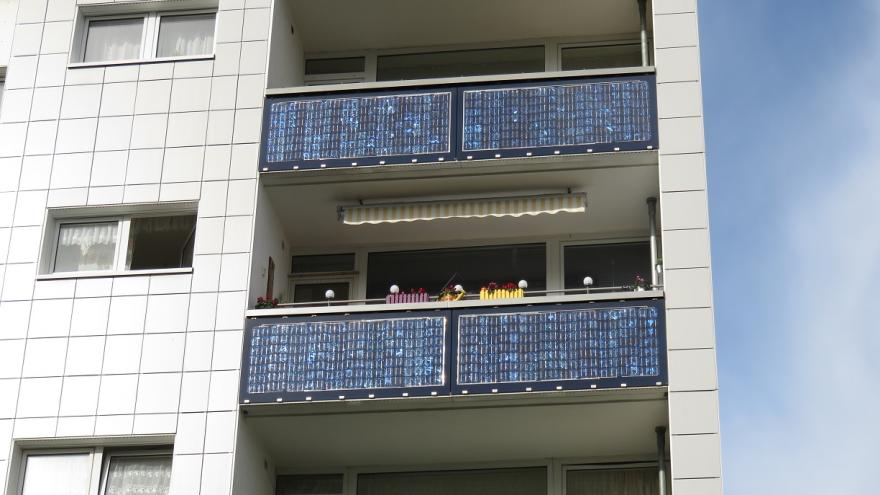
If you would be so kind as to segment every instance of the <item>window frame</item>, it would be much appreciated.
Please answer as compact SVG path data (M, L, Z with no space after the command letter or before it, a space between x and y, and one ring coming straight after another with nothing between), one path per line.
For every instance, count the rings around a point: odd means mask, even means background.
M195 242L195 237L198 226L198 219L197 210L157 211L147 211L124 215L96 216L73 216L54 219L54 224L50 226L47 238L51 244L45 252L48 257L47 261L41 264L42 272L39 279L93 277L163 273L187 273L192 272L192 262L190 267L131 269L126 268L127 262L127 253L131 232L130 228L132 220L142 218L153 218L183 216L195 216L196 220L192 234L192 242ZM56 271L57 254L62 226L103 223L109 223L117 221L117 237L114 255L113 267L105 270Z
M123 14L103 16L90 16L84 18L84 24L77 58L79 63L93 65L104 65L110 63L126 63L136 61L144 58L145 47L145 43L148 27L147 13L133 14ZM136 19L142 19L141 31L140 50L139 57L134 59L111 60L93 61L85 61L87 43L89 35L89 31L91 23L97 21L106 21Z
M217 25L218 19L217 10L207 9L202 9L198 10L172 11L161 11L154 13L154 27L152 33L152 48L148 58L156 60L183 60L195 58L213 57L216 51L216 43ZM162 17L180 17L196 15L202 15L205 14L214 14L214 22L212 40L212 47L210 53L203 54L163 57L158 56L159 43L159 39Z
M357 272L316 272L313 274L293 274L289 275L288 291L290 303L295 303L295 292L297 285L312 285L324 283L333 284L347 283L349 287L349 291L348 300L358 300L355 296L356 285L358 274ZM319 304L320 302L304 303L301 304Z
M576 240L563 240L558 243L558 248L559 268L558 272L559 280L559 288L565 290L566 263L565 256L566 247L595 246L626 244L650 243L650 237L630 236L625 237L604 239ZM649 271L646 275L650 281L651 274ZM594 289L602 289L603 287L597 287Z
M549 72L580 72L576 70L562 70L562 50L566 48L593 47L640 44L638 33L630 33L608 39L586 39L582 37L557 37L498 42L451 44L424 47L420 50L411 47L370 50L350 50L319 52L306 52L303 57L307 60L316 59L365 57L365 70L361 73L347 73L312 75L304 75L304 86L353 84L362 83L397 83L401 81L379 81L377 77L378 58L385 56L402 55L412 55L441 52L507 48L519 48L535 46L543 46L545 50L545 67L543 72L525 73L538 75ZM406 79L402 81L412 82L457 79L459 77L439 77L422 79ZM648 38L649 68L653 63L653 35ZM467 77L484 77L490 78L494 76L463 76ZM600 68L595 70L615 69L613 68Z
M74 39L74 46L78 48L71 51L70 67L91 67L143 63L211 59L215 57L217 43L218 9L208 9L189 9L173 10L130 12L115 14L88 14L80 12L81 18L77 35ZM94 61L85 61L85 56L90 24L96 21L135 19L142 18L141 44L139 56L133 59ZM213 37L211 52L204 54L163 57L158 56L158 43L162 17L175 17L202 14L214 14Z
M633 45L641 47L641 40L635 38L625 39L601 41L555 43L556 65L556 71L590 70L605 69L605 68L583 69L563 69L563 50L574 48L597 48L619 46ZM653 50L652 37L648 37L648 65L651 66L653 62ZM608 69L615 69L616 67L607 68ZM630 66L620 67L623 68Z
M172 449L164 449L146 450L131 450L127 449L104 451L101 457L101 471L99 479L99 495L106 495L107 485L110 463L114 457L167 457L171 460L173 466L173 454Z
M105 495L107 475L109 471L109 464L113 457L128 457L165 456L171 458L173 467L173 448L163 444L151 449L147 445L137 446L96 446L61 448L28 448L21 450L18 459L18 471L16 476L12 478L15 484L7 488L16 495L24 495L23 490L28 458L32 456L63 455L70 454L83 454L89 457L89 479L88 495Z

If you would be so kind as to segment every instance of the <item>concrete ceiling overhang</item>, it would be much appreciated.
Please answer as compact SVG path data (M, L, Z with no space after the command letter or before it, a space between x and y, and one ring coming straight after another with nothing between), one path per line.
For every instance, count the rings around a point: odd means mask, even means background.
M293 19L306 52L340 52L368 48L377 50L410 47L481 43L548 38L588 37L613 39L639 32L638 4L636 0L319 0L289 0Z
M636 233L648 236L648 218L646 198L660 194L655 152L638 152L589 157L565 157L498 161L480 164L471 163L435 165L429 164L370 170L300 172L296 171L265 174L262 178L270 202L294 251L322 248L347 249L359 247L414 247L441 243L492 240L502 244L505 239L539 238L566 236L583 236L601 238L625 237ZM586 212L518 217L453 219L374 225L346 225L337 219L337 206L370 202L402 202L452 196L522 195L551 192L566 192L570 187L573 192L585 192L587 196Z
M354 402L345 403L263 406L247 415L245 422L259 444L271 457L281 473L351 466L395 467L539 460L544 459L588 459L598 462L651 459L656 453L655 427L667 425L667 405L664 388L562 393L552 397L505 397L433 398L421 401L397 400L389 404Z

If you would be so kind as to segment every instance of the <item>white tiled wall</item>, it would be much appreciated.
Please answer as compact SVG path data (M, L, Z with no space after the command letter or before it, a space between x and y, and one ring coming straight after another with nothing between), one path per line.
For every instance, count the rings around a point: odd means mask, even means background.
M269 1L220 1L216 57L208 60L81 68L67 67L77 0L29 0L21 2L0 125L0 296L0 471L5 476L13 439L105 435L176 434L172 494L228 494L236 434L238 377L253 220L259 133L269 31ZM38 278L38 257L47 207L74 207L184 201L199 201L196 250L192 274L44 280Z
M716 365L706 183L697 13L695 0L654 0L655 56L657 68L660 145L660 167L663 255L665 274L669 376L670 447L672 459L673 494L678 495L717 495L722 493L720 447L720 428L718 416L718 389Z

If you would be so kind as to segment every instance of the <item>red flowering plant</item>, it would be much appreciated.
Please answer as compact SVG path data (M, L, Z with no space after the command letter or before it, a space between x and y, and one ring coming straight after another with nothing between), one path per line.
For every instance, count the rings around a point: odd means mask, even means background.
M263 309L274 308L278 306L279 302L278 298L271 299L260 296L257 299L255 306L256 309Z
M451 285L451 284L441 289L441 290L438 296L438 300L443 301L456 301L462 298L466 293L464 289L461 285Z
M519 288L517 283L512 282L508 282L501 284L495 282L491 282L485 286L481 288L481 290L488 291L493 291L501 289L504 290L516 290Z
M636 275L632 285L628 286L629 289L634 291L643 290L647 290L651 288L650 284L645 278L640 275Z

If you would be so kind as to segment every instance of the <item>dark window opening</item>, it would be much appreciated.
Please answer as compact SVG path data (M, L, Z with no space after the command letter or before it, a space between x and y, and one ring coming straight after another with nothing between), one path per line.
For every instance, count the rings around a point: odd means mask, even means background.
M350 299L350 286L349 282L329 282L325 283L317 282L312 283L297 283L294 288L293 301L295 303L322 302L327 301L326 294L326 290L333 290L335 294L333 300L342 301Z
M590 46L563 48L561 52L561 70L578 70L627 67L636 67L642 65L641 46L638 42L631 44L621 44L597 46Z
M568 246L564 247L564 275L566 289L583 288L583 279L588 276L593 278L595 288L606 287L619 287L633 284L637 275L649 280L651 276L650 246L649 242Z
M276 495L341 495L343 492L343 474L321 474L319 475L282 475L277 477L276 490Z
M402 80L432 78L541 72L545 71L545 55L543 46L531 46L527 47L515 47L450 51L378 56L376 81Z
M292 256L292 273L297 274L339 272L345 272L354 271L355 263L355 258L354 254L349 253L345 254L313 255Z
M127 259L127 268L134 270L144 269L187 268L192 266L194 239L196 224L196 215L140 218L131 218Z
M471 294L479 292L480 287L492 282L501 283L527 280L530 290L546 290L546 249L544 244L527 244L529 245L492 246L393 252L370 253L368 259L367 284L367 298L385 298L391 285L398 285L403 292L424 287L431 295L437 295L445 284L460 284Z
M330 74L359 73L365 70L365 57L346 57L344 58L336 58L310 59L305 61L305 75L323 75Z
M393 473L359 474L357 480L357 495L429 495L444 494L467 495L547 495L547 470L543 467L526 468L487 469L477 470Z

